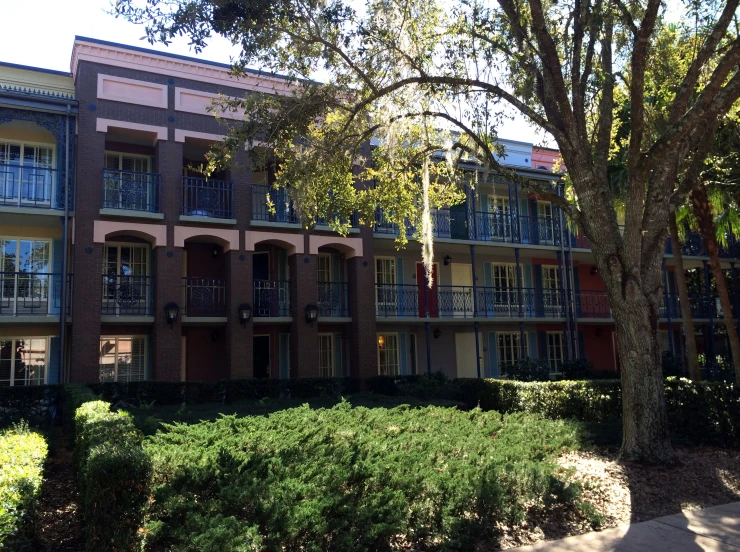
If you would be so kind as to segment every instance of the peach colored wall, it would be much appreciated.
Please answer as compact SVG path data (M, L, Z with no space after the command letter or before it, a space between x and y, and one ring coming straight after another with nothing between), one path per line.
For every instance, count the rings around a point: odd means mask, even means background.
M246 237L245 248L248 251L254 251L257 243L269 243L281 246L288 250L288 255L299 254L304 254L304 235L299 235L275 232L245 231L245 239Z
M94 220L94 242L99 243L104 243L109 235L115 232L125 232L131 235L144 239L152 244L152 247L167 246L167 240L166 225L134 223L110 221Z
M553 170L556 161L561 160L560 154L558 150L546 148L539 148L533 147L532 152L532 167L537 168L544 165L549 170ZM563 169L562 162L560 168Z
M191 138L210 141L213 142L220 142L224 140L227 136L221 135L213 134L180 129L175 129L175 142L185 142L186 138Z
M358 256L363 256L363 246L361 238L344 238L329 236L325 236L311 235L309 244L310 248L310 254L318 254L320 247L333 247L339 250L345 254L347 258L352 258Z
M174 226L174 247L185 247L185 241L191 238L202 236L215 238L223 247L225 253L233 249L239 251L239 234L238 230L232 229L225 229L209 228Z
M162 127L150 125L129 122L98 118L96 121L96 130L99 132L108 132L108 128L119 128L152 133L156 136L156 140L166 141L168 138L168 131L167 127Z
M185 112L209 116L215 116L214 112L210 110L213 101L221 99L221 95L200 91L175 87L175 110ZM217 114L223 118L234 119L242 119L239 113L236 113L219 109Z
M131 79L101 74L98 73L97 98L106 100L143 105L160 108L168 108L167 86Z

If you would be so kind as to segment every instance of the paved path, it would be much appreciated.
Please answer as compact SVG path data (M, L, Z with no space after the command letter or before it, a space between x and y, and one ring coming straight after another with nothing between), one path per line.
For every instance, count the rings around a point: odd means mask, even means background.
M510 552L621 552L740 552L740 501L730 504L668 516L649 521L563 539L541 543L516 549Z

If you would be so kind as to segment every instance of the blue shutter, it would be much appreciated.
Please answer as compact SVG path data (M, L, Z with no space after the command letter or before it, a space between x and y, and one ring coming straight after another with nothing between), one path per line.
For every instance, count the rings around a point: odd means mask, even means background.
M477 210L480 212L488 212L490 211L488 201L488 195L486 194L479 194L479 204Z
M57 336L52 336L49 338L48 365L47 384L57 384L61 382L61 358L59 352L60 338Z
M404 274L403 257L396 257L396 281L397 285L404 285Z
M524 311L524 316L529 317L535 317L535 307L534 309L536 295L533 282L533 265L529 264L522 264L521 267L523 277Z
M499 376L497 354L496 332L488 332L488 341L489 377L494 378L498 378Z
M581 318L580 286L578 265L574 265L572 270L573 276L573 289L572 291L573 295L573 299L576 305L576 316Z
M544 304L543 289L542 266L538 264L533 265L534 279L535 311L537 317L544 317Z
M538 332L534 331L527 332L528 346L528 354L531 359L538 359L537 340L537 333Z
M332 272L331 277L333 282L341 282L341 266L340 255L336 253L331 253L331 270Z
M341 333L333 333L333 369L335 377L341 377L344 375L342 370L343 358L342 335Z
M396 302L397 316L405 313L406 309L411 306L406 305L403 283L404 285L404 276L403 257L396 257L396 285L397 295ZM420 287L423 283L419 283Z
M585 349L584 336L583 332L579 330L578 335L578 340L579 358L582 359L586 359Z
M484 305L478 304L477 306L479 312L485 312L486 317L490 317L494 316L494 301L492 271L492 263L488 262L483 262L483 276L484 288L483 292L479 291L479 301L482 297Z
M52 263L50 268L54 276L50 277L50 285L51 303L50 314L60 314L62 288L63 290L64 275L61 274L63 261L63 240L59 239L52 239L51 250Z
M530 215L528 220L529 220L530 241L527 243L535 244L539 244L540 242L538 218L537 202L536 199L530 199L529 202Z
M548 360L547 333L543 331L538 331L537 333L538 351L539 353L538 358L546 361Z
M286 281L289 279L289 275L287 255L287 251L283 249L277 249L278 267L278 280L282 281Z
M399 370L401 375L408 375L407 345L407 333L402 332L398 334L399 340Z
M279 377L282 379L286 379L290 377L290 333L281 333L279 336Z

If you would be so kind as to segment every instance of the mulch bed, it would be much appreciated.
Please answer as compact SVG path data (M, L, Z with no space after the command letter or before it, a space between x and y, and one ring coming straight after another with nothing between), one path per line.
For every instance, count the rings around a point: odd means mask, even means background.
M59 552L77 552L84 549L81 523L79 518L78 497L74 475L71 452L67 446L66 436L62 432L58 443L47 460L38 508L38 518L36 522L36 540L34 544L34 550L38 552L54 551Z

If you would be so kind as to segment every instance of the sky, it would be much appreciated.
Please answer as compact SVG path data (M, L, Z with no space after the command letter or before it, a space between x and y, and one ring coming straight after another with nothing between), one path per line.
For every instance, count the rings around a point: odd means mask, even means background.
M0 34L0 61L69 72L72 47L75 35L99 39L142 47L224 63L228 63L237 52L226 39L218 37L213 39L207 48L198 55L191 49L186 38L175 40L168 46L158 44L152 45L141 39L144 35L143 28L114 17L106 13L110 6L110 0L0 0L0 16L5 23ZM505 122L499 131L499 137L538 144L542 142L542 136L518 114L514 114L514 120Z

